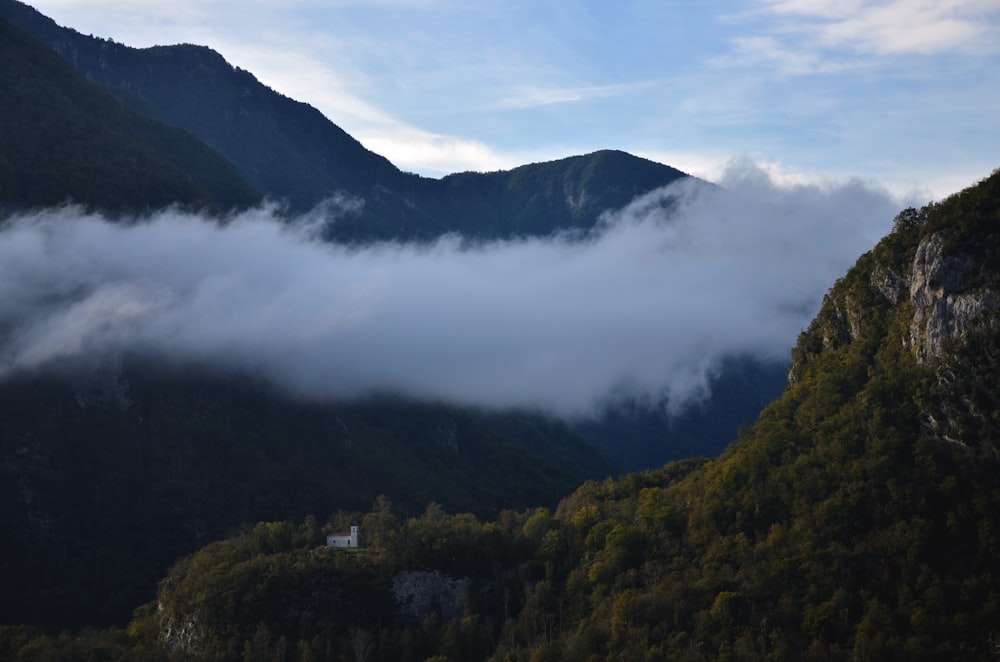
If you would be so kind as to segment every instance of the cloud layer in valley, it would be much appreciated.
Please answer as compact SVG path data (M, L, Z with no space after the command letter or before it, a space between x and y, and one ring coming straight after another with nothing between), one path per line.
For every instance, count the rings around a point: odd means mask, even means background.
M244 213L223 224L169 209L129 224L117 224L70 207L10 218L0 231L0 377L62 364L104 362L135 351L178 364L206 364L255 373L300 396L344 399L383 391L490 408L531 407L567 417L592 415L614 398L669 398L675 406L704 394L706 380L724 356L743 353L783 361L798 334L814 315L824 292L888 227L900 204L885 192L863 184L777 186L759 167L744 163L729 170L720 188L686 181L652 193L611 214L591 236L532 239L470 245L453 236L429 245L383 244L352 248L315 241L306 221L283 223L267 208Z

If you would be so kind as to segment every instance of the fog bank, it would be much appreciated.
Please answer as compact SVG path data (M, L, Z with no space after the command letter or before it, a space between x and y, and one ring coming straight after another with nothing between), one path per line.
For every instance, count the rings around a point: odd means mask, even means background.
M704 395L708 377L725 355L742 354L782 360L834 281L888 229L901 204L883 190L857 182L825 186L779 186L753 164L734 165L718 188L685 180L640 198L624 209L608 213L591 236L516 240L469 246L453 236L428 245L380 244L355 249L318 242L312 220L281 222L269 208L244 213L223 224L168 209L130 224L116 224L73 208L46 210L9 219L0 230L0 378L69 361L107 361L129 351L180 364L194 362L253 372L300 396L343 399L381 392L490 408L530 407L568 418L593 414L615 398L670 399L673 409Z

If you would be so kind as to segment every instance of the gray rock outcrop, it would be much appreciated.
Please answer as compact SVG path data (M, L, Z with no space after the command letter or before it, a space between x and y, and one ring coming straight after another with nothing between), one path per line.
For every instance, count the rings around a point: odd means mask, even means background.
M470 600L471 580L467 578L453 578L438 572L416 571L401 572L394 578L392 590L397 604L403 613L419 618L435 609L444 620L451 619L462 613L468 606Z
M940 234L933 234L922 240L915 254L909 292L913 310L913 317L909 331L909 344L919 362L924 364L940 355L943 343L961 337L985 318L986 314L997 309L1000 299L995 291L984 289L966 290L975 262L969 257L944 255L945 242Z

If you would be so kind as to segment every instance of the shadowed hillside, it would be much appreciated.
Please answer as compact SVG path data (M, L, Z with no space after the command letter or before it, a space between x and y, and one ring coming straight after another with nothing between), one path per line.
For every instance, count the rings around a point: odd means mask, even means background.
M502 509L552 505L584 479L610 475L605 463L565 426L525 416L477 416L443 405L423 405L383 398L350 404L309 404L288 399L242 375L222 376L185 371L164 372L147 365L66 374L62 379L25 376L0 384L0 534L7 543L0 552L0 590L6 597L0 609L0 623L27 622L61 626L121 622L138 603L150 598L156 578L177 558L249 521L326 516L338 509L365 510L380 493L389 496L404 513L416 514L433 501L450 510L492 517Z
M337 220L330 228L328 238L343 241L367 241L377 239L429 239L454 231L471 238L506 238L523 235L545 235L564 228L590 228L604 211L625 206L636 196L686 176L678 170L620 152L606 151L494 173L462 173L436 180L400 171L385 158L370 151L311 106L286 97L258 82L251 73L232 66L211 48L189 44L138 49L65 29L18 0L1 0L0 15L36 37L92 81L100 83L138 111L192 133L236 165L244 179L274 199L286 202L292 213L305 212L334 195L348 203L349 213L334 205Z
M0 18L0 143L0 204L8 209L61 204L70 201L109 211L143 211L178 204L222 210L254 204L261 198L239 176L231 164L186 132L150 119L131 110L101 88L90 83L30 37Z

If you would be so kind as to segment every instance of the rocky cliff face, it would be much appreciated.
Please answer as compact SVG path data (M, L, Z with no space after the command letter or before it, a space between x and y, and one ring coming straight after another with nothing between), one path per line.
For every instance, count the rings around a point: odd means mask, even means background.
M933 387L922 403L921 422L928 433L939 439L965 448L975 447L997 454L993 438L996 428L996 413L1000 405L995 392L1000 365L995 349L1000 293L996 286L1000 276L993 265L967 252L950 253L946 233L942 231L925 235L916 248L909 283L908 305L912 310L904 343L919 364L931 371Z
M925 364L942 355L942 348L949 343L961 342L968 332L989 323L990 313L997 310L1000 299L996 290L984 286L968 291L967 283L972 272L983 268L988 269L991 265L980 265L969 255L945 255L946 240L942 233L934 233L921 240L915 252L909 286L909 299L913 309L912 321L909 326L908 344L921 364Z
M918 414L925 433L950 444L998 455L994 439L1000 432L1000 396L996 387L1000 380L1000 232L1000 170L976 186L921 210L907 209L897 217L894 230L852 268L829 292L822 308L794 350L789 379L793 385L819 363L839 362L849 366L875 362L888 345L900 348L907 357L904 363L913 367Z

